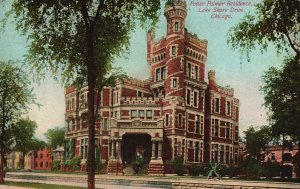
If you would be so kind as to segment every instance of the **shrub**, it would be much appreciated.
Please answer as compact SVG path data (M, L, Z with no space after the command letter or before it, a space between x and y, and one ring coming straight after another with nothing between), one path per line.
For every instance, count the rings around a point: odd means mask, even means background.
M228 176L230 178L237 176L239 173L239 168L234 166L232 163L228 166L225 166L224 170L223 171L223 176Z
M263 169L263 176L264 176L269 179L273 177L281 175L280 174L280 165L276 162L271 162L271 161L269 158L268 160L265 164L264 162Z
M261 176L263 176L263 168L260 162L254 159L250 158L248 159L244 162L243 161L242 168L242 173L246 175L247 178L257 178Z
M60 169L61 161L59 160L55 160L53 163L52 170L55 171L59 171Z
M292 166L290 165L283 165L282 169L283 173L283 177L286 177L291 178L292 176Z
M137 156L135 160L133 162L133 168L136 174L138 173L141 168L144 164L144 160L139 156Z
M175 156L173 161L173 165L174 171L178 176L183 176L184 174L184 169L183 160L184 162L183 157L179 156Z
M68 169L75 171L75 170L79 170L80 168L80 158L78 157L72 157L74 158L68 159L66 160L64 164Z
M189 171L192 176L199 176L199 175L204 173L204 166L202 165L192 164L190 167Z
M221 167L218 163L214 163L210 162L206 168L207 171L208 169L207 174L208 178L214 177L218 177L216 178L221 179L220 171L220 167Z

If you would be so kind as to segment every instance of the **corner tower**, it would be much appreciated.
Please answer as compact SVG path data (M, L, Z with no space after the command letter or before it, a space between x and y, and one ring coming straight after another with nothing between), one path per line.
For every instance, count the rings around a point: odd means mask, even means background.
M167 20L167 35L178 34L184 35L185 31L185 19L187 15L186 6L186 2L181 0L180 0L174 3L166 3L164 11L164 14Z

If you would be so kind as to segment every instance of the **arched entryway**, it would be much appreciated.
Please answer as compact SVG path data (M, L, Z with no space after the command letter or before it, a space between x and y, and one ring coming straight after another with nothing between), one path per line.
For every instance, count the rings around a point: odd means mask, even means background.
M125 166L130 164L135 160L137 155L141 156L147 165L150 162L151 158L151 147L152 145L151 140L151 136L148 134L133 134L127 133L122 136L122 162Z

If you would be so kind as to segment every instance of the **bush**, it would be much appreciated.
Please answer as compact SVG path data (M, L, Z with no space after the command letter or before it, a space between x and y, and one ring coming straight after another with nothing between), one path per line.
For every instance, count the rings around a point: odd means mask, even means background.
M59 160L55 160L53 163L52 170L55 171L59 171L60 169L61 161Z
M173 161L173 165L174 171L178 176L183 176L184 174L184 167L183 163L184 161L183 157L179 156L175 156Z
M242 167L242 173L246 175L247 178L257 178L261 176L263 176L263 167L260 162L254 159L250 158L248 159L244 162L243 163L241 169Z
M199 175L204 173L204 166L202 165L193 164L190 166L189 173L190 171L190 175L195 176L199 176Z
M138 173L141 168L144 164L144 160L139 156L137 156L135 160L133 162L133 168L136 174Z
M265 164L264 162L263 169L263 176L264 176L269 179L273 177L281 175L280 174L280 165L276 162L271 162L271 161L269 158L268 160Z
M207 171L206 175L207 173L208 178L217 177L219 179L221 179L221 176L220 171L221 165L217 163L211 162L205 167L206 172Z
M292 169L293 169L291 165L285 165L282 167L283 175L284 179L286 177L291 178L292 176Z
M239 168L234 166L232 163L228 166L225 166L222 174L224 176L228 176L230 178L237 176L239 173Z
M74 157L65 161L64 165L73 171L78 170L80 170L80 158L78 157Z

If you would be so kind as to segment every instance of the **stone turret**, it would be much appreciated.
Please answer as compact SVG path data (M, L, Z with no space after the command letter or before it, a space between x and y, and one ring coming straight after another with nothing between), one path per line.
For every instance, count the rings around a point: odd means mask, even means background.
M181 0L179 0L173 4L169 3L166 3L164 11L164 14L167 20L167 35L176 34L180 34L184 35L185 31L185 19L187 15L186 2Z
M153 55L153 49L155 34L153 30L149 30L151 31L148 31L147 36L147 60L148 64L151 64L151 60Z

